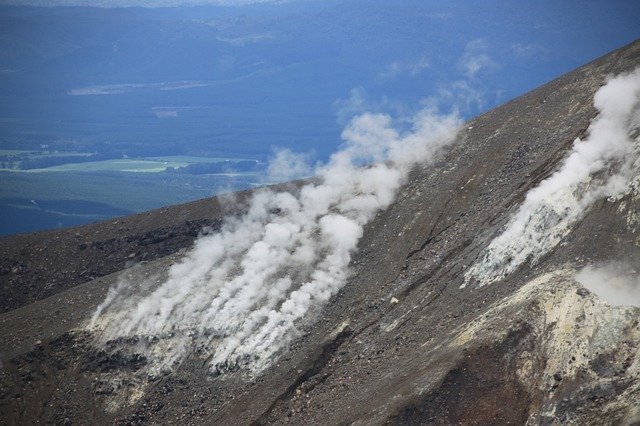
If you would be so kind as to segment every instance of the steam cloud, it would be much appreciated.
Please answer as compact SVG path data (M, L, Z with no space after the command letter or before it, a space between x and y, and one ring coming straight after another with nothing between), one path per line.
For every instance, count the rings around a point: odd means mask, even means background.
M314 173L314 169L310 164L310 154L295 153L288 149L281 149L276 151L274 156L270 159L265 179L266 183L272 183L285 182L312 176Z
M301 188L299 194L263 190L256 193L246 214L238 218L228 218L219 232L199 238L192 249L181 262L171 267L168 279L142 297L129 281L124 280L111 290L107 298L94 314L90 327L99 332L105 342L134 341L151 362L150 374L155 374L179 364L190 353L197 353L208 359L213 373L244 367L256 372L266 367L273 356L283 349L296 333L296 329L321 308L346 282L350 260L363 233L363 227L378 212L391 204L397 191L414 165L429 162L453 140L461 121L457 114L439 115L435 109L425 109L412 119L412 130L404 132L394 129L389 115L365 114L353 119L342 134L345 143L343 149L332 156L327 164L316 168L316 179ZM295 171L304 170L304 160L285 151L277 157L277 162L292 158ZM152 282L142 286L153 289Z
M467 271L463 287L472 282L480 286L499 281L529 260L534 263L555 246L570 232L572 226L583 217L590 207L599 199L620 196L629 190L632 179L637 173L637 163L640 149L629 134L639 125L640 93L640 67L633 72L620 75L610 80L596 92L593 102L599 113L590 126L587 139L574 141L572 150L558 171L527 193L525 200L500 235L493 240L480 256L480 260Z
M598 266L587 266L577 273L575 279L582 285L610 304L620 306L633 306L640 307L640 277L638 270L627 264L622 262L609 262Z

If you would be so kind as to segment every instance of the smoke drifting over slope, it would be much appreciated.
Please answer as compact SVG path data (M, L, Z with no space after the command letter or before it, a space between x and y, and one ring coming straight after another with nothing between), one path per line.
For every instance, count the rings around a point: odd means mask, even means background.
M298 196L285 192L261 191L255 194L247 213L239 218L229 218L218 233L201 237L184 260L172 267L167 280L145 297L136 296L132 283L121 281L95 313L90 327L100 330L104 341L132 337L151 362L151 374L173 367L193 350L209 359L211 370L217 372L244 367L257 372L263 369L274 355L287 345L304 319L318 311L346 282L349 263L363 232L363 226L381 210L389 206L413 165L430 162L441 150L453 141L461 120L456 114L440 115L433 109L426 109L413 118L411 131L403 133L393 129L390 116L367 114L354 118L343 132L344 148L332 156L327 164L316 168L317 179L301 188Z
M638 270L627 264L622 262L609 262L601 265L588 266L579 271L576 275L576 280L582 285L612 305L631 306L640 307L640 277Z
M640 148L630 135L640 123L640 67L633 72L615 77L597 91L594 97L594 105L600 113L589 126L589 136L584 140L576 139L571 152L557 172L527 193L525 200L499 236L495 238L483 252L479 260L466 272L463 287L471 283L483 286L500 280L528 261L535 262L560 242L570 231L572 226L581 219L596 201L603 198L620 196L629 190L633 178L638 172L637 160L640 154Z

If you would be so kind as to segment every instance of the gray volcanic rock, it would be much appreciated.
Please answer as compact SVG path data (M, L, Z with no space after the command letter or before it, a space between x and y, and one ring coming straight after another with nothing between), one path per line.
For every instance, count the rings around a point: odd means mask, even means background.
M575 276L584 266L609 261L621 261L640 266L639 222L640 194L637 189L617 199L605 198L595 204L551 252L545 254L535 265L528 262L500 281L483 287L464 286L466 273L520 205L526 193L556 171L576 137L584 137L594 116L593 95L609 76L632 70L640 65L640 40L609 54L467 123L453 146L436 164L416 168L389 208L379 214L367 226L351 264L352 272L348 282L314 319L306 322L286 352L257 377L240 370L212 376L205 357L193 352L173 373L154 377L137 374L149 361L144 352L136 352L136 339L113 342L113 346L99 347L85 324L122 273L132 282L162 281L170 265L178 261L187 242L174 243L167 257L153 256L129 270L117 243L102 251L73 250L74 261L108 265L94 280L80 283L85 275L53 255L49 264L29 252L31 245L97 233L120 238L163 230L195 217L210 225L229 212L237 213L242 207L202 209L215 201L206 200L175 208L186 213L180 217L167 216L167 210L146 213L134 234L110 222L78 228L0 240L0 245L26 248L4 257L18 262L5 275L45 269L47 275L31 274L11 285L25 285L30 290L17 302L7 303L0 317L0 423L29 425L37 420L66 424L133 424L178 422L215 424L274 423L317 424L352 423L450 424L557 423L630 423L640 420L640 308L612 306L580 285ZM68 282L60 287L48 281L59 274ZM13 288L2 294L21 294ZM139 223L129 217L121 223Z

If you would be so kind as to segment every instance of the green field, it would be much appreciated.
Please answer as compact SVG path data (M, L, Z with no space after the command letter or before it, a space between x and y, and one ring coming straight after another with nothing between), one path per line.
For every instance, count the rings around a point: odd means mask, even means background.
M103 203L114 207L138 212L169 205L211 196L221 192L226 192L254 186L257 182L256 174L250 174L235 176L174 174L168 173L137 173L102 171L91 173L72 171L67 171L37 173L17 172L0 172L0 198L26 198L46 200L83 200L98 203Z
M105 171L128 172L160 172L166 170L169 166L174 168L183 167L190 163L179 162L157 161L142 159L116 159L93 162L71 163L39 169L22 170L19 172L31 173L54 172L94 172Z
M236 161L249 160L251 159L232 158L195 157L188 156L168 156L164 157L127 158L98 161L92 161L77 163L70 163L43 168L23 170L15 169L2 169L23 173L62 172L101 172L105 171L120 172L147 173L161 172L169 168L179 168L188 166L189 164L208 163L217 163L225 161ZM49 156L60 156L64 155L81 156L86 156L91 155L84 153L35 153L23 152L14 155L27 155L31 158L39 158ZM11 154L3 154L8 156Z

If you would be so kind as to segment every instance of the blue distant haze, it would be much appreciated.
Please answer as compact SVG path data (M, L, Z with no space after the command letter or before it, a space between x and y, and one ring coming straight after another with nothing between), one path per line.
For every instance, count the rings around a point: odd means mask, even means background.
M312 153L314 160L324 160L339 146L341 130L352 115L367 111L381 111L399 118L421 108L427 98L438 98L441 109L462 104L462 114L469 118L505 102L584 63L635 40L640 34L640 1L498 1L368 0L263 2L245 5L243 1L54 1L34 0L18 3L49 7L10 6L11 1L0 1L0 73L0 161L4 161L0 191L0 233L5 234L82 223L259 184L261 169L277 147ZM68 161L169 158L168 165L176 156L251 160L256 164L227 161L226 166L201 166L142 174L127 170L60 171L66 153L93 155ZM94 203L90 214L71 206L55 210L38 208L31 200L57 202L70 200ZM127 188L126 197L113 197L113 185ZM18 220L26 210L37 216ZM95 215L96 206L104 206L104 215ZM102 7L55 7L90 4ZM176 7L110 7L153 5ZM18 161L16 150L26 152ZM63 159L51 160L52 153Z

